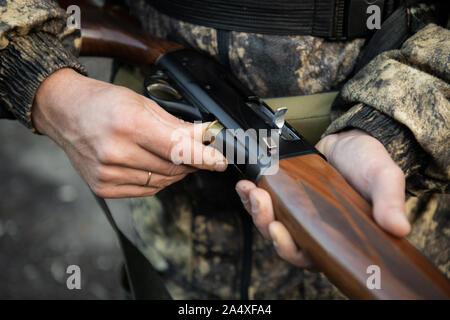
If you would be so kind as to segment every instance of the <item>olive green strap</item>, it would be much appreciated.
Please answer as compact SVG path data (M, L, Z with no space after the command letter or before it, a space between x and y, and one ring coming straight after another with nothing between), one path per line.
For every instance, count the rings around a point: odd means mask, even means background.
M309 95L286 97L265 99L265 101L273 110L282 107L287 107L286 121L298 131L310 142L314 144L319 141L319 139L330 123L330 116L331 106L338 92L335 91Z

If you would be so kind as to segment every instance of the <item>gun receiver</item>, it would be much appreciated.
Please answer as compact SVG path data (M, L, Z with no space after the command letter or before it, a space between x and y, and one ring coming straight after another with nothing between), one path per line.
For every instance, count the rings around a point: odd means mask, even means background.
M123 19L117 20L116 13L102 13L102 19L98 20L98 9L88 5L82 12L93 11L97 12L82 18L83 36L82 55L106 56L120 58L144 67L156 63L157 71L148 77L145 84L145 94L155 100L168 111L189 120L220 121L212 133L217 140L224 135L225 129L259 129L278 130L280 143L276 146L280 161L276 162L236 165L237 169L246 177L254 181L270 193L274 204L276 219L284 223L299 246L309 254L320 269L341 291L351 298L362 299L448 299L450 295L450 284L445 276L405 239L396 238L383 231L373 220L371 207L321 155L294 129L282 121L283 110L275 113L214 59L166 40L147 35L124 23ZM381 272L381 289L369 289L367 285L367 267L377 265ZM270 144L263 146L259 143L258 148L269 157L273 151ZM274 165L280 166L278 172L272 175L263 175ZM229 147L233 148L240 143L237 137ZM252 150L244 150L246 157Z

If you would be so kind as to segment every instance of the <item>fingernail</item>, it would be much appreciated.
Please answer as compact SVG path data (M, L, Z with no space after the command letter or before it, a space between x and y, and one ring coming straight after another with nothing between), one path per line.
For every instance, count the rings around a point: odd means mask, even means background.
M410 225L408 220L403 212L399 211L397 211L387 216L385 221L382 225L390 232L399 237L402 237L407 235L411 229L411 225Z
M391 230L395 230L395 234L399 236L403 236L408 234L409 233L411 228L410 224L408 220L403 212L396 212L388 217Z
M245 195L244 191L240 189L237 186L235 189L238 195L239 196L242 203L246 204L248 201L247 197Z
M273 240L273 242L272 242L274 247L277 248L278 246L278 245L277 241Z
M227 163L226 159L222 159L224 160L220 160L216 162L215 170L220 171L225 171L227 167L228 164Z
M259 201L255 198L251 196L250 195L251 209L253 214L259 213L258 212L260 208Z

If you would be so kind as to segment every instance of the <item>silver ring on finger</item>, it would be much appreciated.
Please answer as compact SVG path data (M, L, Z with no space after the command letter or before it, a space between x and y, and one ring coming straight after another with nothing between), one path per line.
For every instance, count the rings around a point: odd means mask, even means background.
M152 174L149 170L148 173L148 175L146 183L142 186L146 187L150 186L150 183Z

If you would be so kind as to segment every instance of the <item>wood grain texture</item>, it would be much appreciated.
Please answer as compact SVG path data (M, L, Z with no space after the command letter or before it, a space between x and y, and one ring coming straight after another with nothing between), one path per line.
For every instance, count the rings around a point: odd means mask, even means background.
M182 48L182 45L145 33L140 27L138 21L124 10L116 6L111 6L97 7L89 0L77 1L58 0L62 7L73 4L80 6L81 10L81 27L82 43L80 56L94 56L115 58L140 67L144 70L148 70L149 66L157 61L157 59L165 53Z
M450 284L446 277L438 270L416 249L407 240L395 237L383 231L374 221L371 216L371 207L345 180L334 168L318 155L312 154L280 160L280 168L276 175L262 176L257 184L269 192L273 201L277 219L285 224L299 246L309 254L322 272L345 294L351 298L360 299L450 299ZM369 275L366 268L371 265L378 265L381 270L381 289L368 289L366 283Z

